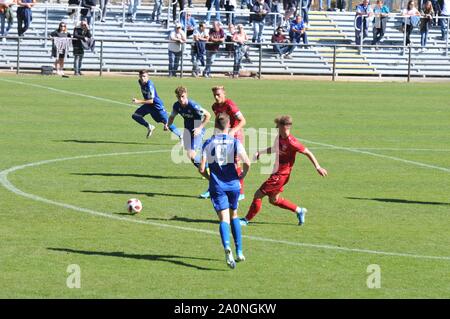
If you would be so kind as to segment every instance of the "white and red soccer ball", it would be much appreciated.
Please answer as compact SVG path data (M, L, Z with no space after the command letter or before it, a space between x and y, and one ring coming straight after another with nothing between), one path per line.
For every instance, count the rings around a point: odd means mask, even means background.
M138 199L134 198L127 200L127 204L126 207L128 212L134 214L141 212L143 207L141 201Z

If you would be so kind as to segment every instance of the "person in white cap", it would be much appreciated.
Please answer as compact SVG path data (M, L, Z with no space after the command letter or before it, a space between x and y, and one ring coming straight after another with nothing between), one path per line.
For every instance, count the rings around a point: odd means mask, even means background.
M184 48L184 44L186 43L186 36L184 32L180 23L177 23L174 30L171 31L169 37L168 51L169 61L169 77L175 76L179 66L179 62Z

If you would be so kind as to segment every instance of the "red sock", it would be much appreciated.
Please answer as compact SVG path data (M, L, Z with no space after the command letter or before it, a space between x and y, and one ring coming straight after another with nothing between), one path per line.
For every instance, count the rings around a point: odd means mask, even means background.
M294 204L288 200L286 199L280 198L273 204L281 208L293 211L294 212L296 212L297 205Z
M245 218L246 218L247 221L249 221L255 217L261 209L262 205L262 199L258 198L253 200L248 212Z
M244 194L244 180L242 179L239 180L240 184L240 194ZM241 167L238 166L236 169L238 176L242 173L242 171Z

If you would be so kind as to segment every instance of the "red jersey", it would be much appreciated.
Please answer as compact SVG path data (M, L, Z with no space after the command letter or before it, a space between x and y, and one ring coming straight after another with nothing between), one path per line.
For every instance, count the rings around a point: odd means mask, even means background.
M276 151L277 155L277 162L274 167L274 174L285 175L290 174L293 166L295 162L296 152L302 152L305 150L305 146L298 141L294 136L290 135L286 138L282 138L281 136L278 136L278 143Z
M232 128L236 127L239 123L239 122L236 117L241 115L241 113L239 109L235 103L231 100L230 99L226 99L223 104L215 103L212 105L212 109L216 117L219 113L225 113L229 115L230 119L230 127ZM243 137L242 130L240 130L240 131L236 133L234 137L238 139L242 142L243 142Z

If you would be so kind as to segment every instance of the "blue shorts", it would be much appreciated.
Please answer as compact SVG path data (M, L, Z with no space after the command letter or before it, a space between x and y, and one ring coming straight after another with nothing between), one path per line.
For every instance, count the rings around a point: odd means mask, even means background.
M216 212L218 212L227 209L236 210L238 207L238 201L240 193L239 189L231 191L225 191L216 189L214 190L210 190L211 201Z
M147 104L144 104L136 110L135 113L140 115L143 117L147 115L148 114L150 114L154 121L158 123L162 123L167 124L168 122L168 117L167 113L165 109L160 110L151 105Z
M194 137L192 132L185 128L183 131L183 145L185 150L188 151L192 150L197 151L195 150L201 149L204 135L206 130L203 127L201 134L199 135Z

